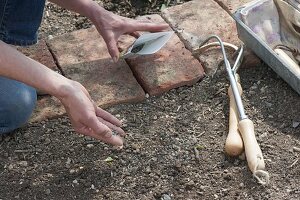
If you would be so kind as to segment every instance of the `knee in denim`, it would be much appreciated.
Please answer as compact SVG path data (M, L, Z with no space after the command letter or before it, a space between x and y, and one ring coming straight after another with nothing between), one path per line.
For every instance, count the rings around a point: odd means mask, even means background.
M0 109L2 114L0 114L0 129L3 129L0 132L9 132L17 128L18 128L27 122L31 115L36 103L37 98L35 89L25 85L23 85L16 90L18 91L13 92L10 94L6 93L6 101L2 102L1 108Z

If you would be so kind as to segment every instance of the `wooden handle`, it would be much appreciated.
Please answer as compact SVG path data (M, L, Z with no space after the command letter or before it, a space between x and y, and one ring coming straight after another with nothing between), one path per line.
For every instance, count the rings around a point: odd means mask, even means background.
M240 121L238 125L240 133L241 133L243 140L245 148L245 152L249 168L254 173L258 170L263 170L265 169L265 165L263 157L262 152L257 142L254 132L254 127L253 122L249 119L245 119Z
M229 101L230 101L229 120L229 130L227 138L225 144L225 152L230 156L237 156L241 154L242 153L244 148L243 141L238 129L238 122L239 120L238 113L234 97L231 87L231 85L228 89ZM240 84L238 82L237 84L240 95L242 95L242 89Z
M274 50L278 56L282 59L290 70L294 73L298 75L300 75L300 66L291 58L281 49L276 49Z

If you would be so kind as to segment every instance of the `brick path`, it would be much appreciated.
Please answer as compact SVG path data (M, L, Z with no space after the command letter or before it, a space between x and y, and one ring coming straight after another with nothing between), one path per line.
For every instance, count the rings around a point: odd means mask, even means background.
M176 33L167 44L157 53L153 55L124 60L120 59L118 63L113 63L108 53L104 42L97 32L94 27L65 34L47 41L41 41L36 45L30 48L21 49L26 55L63 74L69 78L78 81L84 85L98 105L105 108L105 107L122 103L131 103L143 101L147 92L150 95L160 95L174 88L186 85L191 85L203 79L205 73L209 75L216 67L222 58L220 50L210 51L198 56L193 57L191 51L198 47L199 43L212 34L217 34L225 41L233 43L237 45L241 43L237 35L234 21L230 16L236 9L251 0L244 0L240 1L236 0L195 0L180 5L168 8L163 11L162 16L158 15L142 16L141 19L145 18L155 22L167 22ZM62 106L55 97L45 96L38 101L36 110L33 115L31 121L33 122L57 117L66 114ZM130 36L123 36L119 43L119 47L121 50L129 46L133 40ZM251 54L251 62L260 60Z

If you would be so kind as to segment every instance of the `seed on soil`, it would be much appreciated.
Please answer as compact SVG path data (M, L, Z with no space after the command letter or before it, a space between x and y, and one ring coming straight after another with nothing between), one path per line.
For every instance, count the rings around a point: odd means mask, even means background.
M26 161L21 161L20 160L19 165L23 167L27 167L28 166L28 162Z
M146 172L149 173L151 172L151 170L150 166L147 166L146 168Z
M79 180L74 179L76 180L73 180L74 185L75 184L79 184L78 181Z
M113 160L113 158L112 157L108 157L103 161L108 162L112 162Z
M171 198L168 194L164 194L161 196L161 200L171 200Z
M95 146L92 144L87 144L87 148L91 148Z
M8 169L9 170L13 170L14 166L11 164L9 164Z
M51 192L50 189L46 189L45 192L48 196Z
M296 152L300 152L300 148L297 147L293 147L293 151Z
M251 90L249 92L250 95L255 95L257 93L255 91Z
M46 138L44 142L45 145L46 143L46 145L51 143L51 140L48 138Z
M293 122L292 127L295 128L297 128L300 124L300 122L294 121Z

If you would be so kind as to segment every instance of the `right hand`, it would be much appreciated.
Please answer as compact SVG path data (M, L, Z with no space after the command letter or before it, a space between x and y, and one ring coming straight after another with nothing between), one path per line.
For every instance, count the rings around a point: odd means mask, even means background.
M124 136L125 132L119 127L122 125L120 121L112 115L97 106L92 100L89 94L85 88L79 83L71 80L71 86L66 89L66 95L59 98L64 106L74 128L77 133L83 134L113 145L121 147L123 144L123 139L119 136ZM113 135L112 130L116 131L120 135Z

